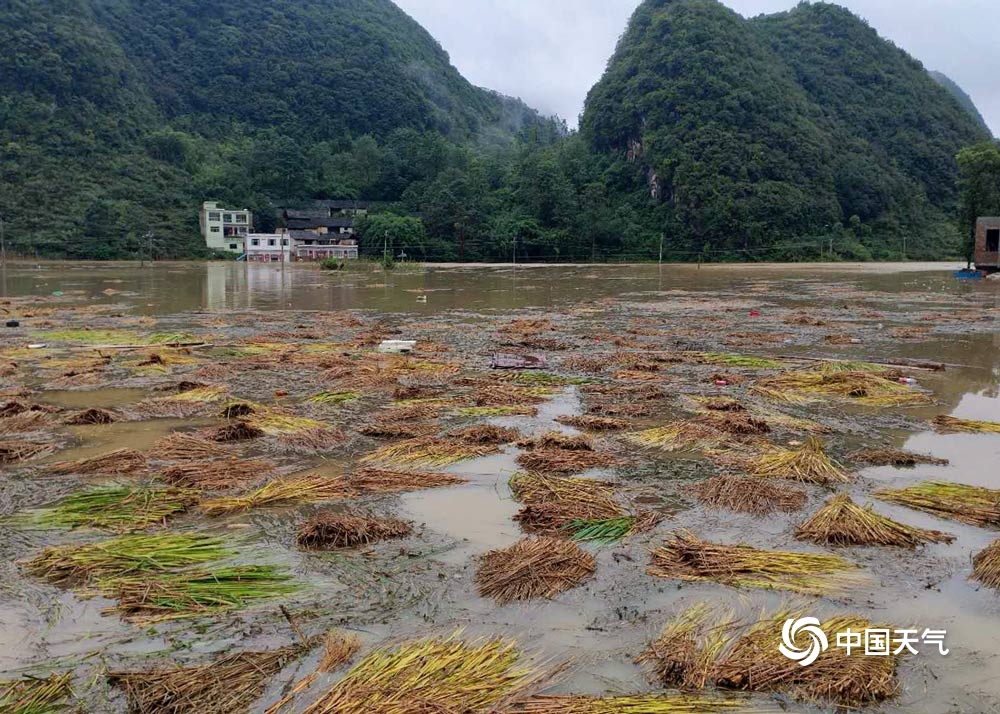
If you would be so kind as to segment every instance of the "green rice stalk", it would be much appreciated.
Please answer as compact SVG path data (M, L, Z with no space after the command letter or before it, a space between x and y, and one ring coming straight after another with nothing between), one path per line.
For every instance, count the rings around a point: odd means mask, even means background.
M88 527L122 533L137 531L162 524L170 517L185 511L198 502L201 494L196 490L177 488L105 487L72 494L54 506L29 513L33 523L44 528L71 528Z
M935 428L942 433L957 433L961 432L972 433L995 433L1000 434L1000 423L988 421L982 421L962 419L944 415L939 415L933 421Z
M45 679L32 677L14 681L0 682L0 710L6 714L53 714L65 710L62 701L74 695L71 688L72 672L63 674L52 674Z
M882 489L872 494L881 500L927 512L942 518L950 518L975 526L1000 526L1000 491L986 488L954 483L930 481L901 489Z

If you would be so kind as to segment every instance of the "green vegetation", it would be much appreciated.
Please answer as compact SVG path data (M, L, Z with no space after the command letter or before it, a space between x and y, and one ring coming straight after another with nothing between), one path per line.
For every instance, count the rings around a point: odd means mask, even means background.
M976 222L978 217L1000 215L1000 147L996 142L988 141L962 150L957 157L960 170L960 185L961 195L959 215L959 222L963 237L963 254L971 261L974 251Z
M714 0L648 0L637 9L602 79L589 94L579 133L567 133L561 122L543 119L519 102L473 86L460 76L435 40L388 0L181 0L164 4L143 0L11 0L0 13L5 46L0 62L0 208L12 252L82 258L208 257L197 227L197 206L205 199L254 210L258 230L272 230L280 220L274 207L335 197L375 200L377 209L358 224L362 256L393 266L395 259L470 261L655 260L760 260L932 258L959 254L957 152L990 138L967 100L846 10L824 3L803 4L788 12L746 20Z

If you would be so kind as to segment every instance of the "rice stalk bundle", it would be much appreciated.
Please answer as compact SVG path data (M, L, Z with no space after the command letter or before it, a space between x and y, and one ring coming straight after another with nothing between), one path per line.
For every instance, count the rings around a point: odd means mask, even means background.
M669 687L681 686L691 689L702 689L710 685L730 689L767 693L775 692L820 705L830 705L853 709L875 704L895 696L898 691L896 671L900 655L874 656L866 655L863 647L853 649L850 655L833 643L811 664L805 667L781 654L783 623L806 616L806 612L782 611L769 615L747 626L740 626L731 614L715 615L703 605L698 605L678 615L668 623L660 637L649 645L636 661L652 667L661 683ZM849 631L863 634L866 630L893 629L853 615L839 615L822 621L822 629L832 638L834 633ZM800 647L809 635L800 633L797 638Z
M610 454L601 452L572 449L545 448L536 449L518 454L517 463L527 469L533 471L548 472L562 474L579 472L594 468L607 467L615 464L618 460Z
M184 391L165 397L160 398L162 401L171 402L215 403L224 400L227 396L227 391L223 386L217 385L208 385Z
M343 445L347 439L347 435L338 429L330 427L318 427L289 433L270 439L268 443L268 448L279 453L308 454L314 454L333 450Z
M770 433L771 427L766 420L744 411L708 411L699 416L696 420L720 431L736 435L760 435Z
M957 433L961 432L972 433L996 433L1000 434L1000 423L988 421L967 420L945 415L940 415L934 418L933 423L936 429L941 433Z
M309 549L346 548L366 545L382 540L405 537L412 532L412 524L397 518L381 518L368 513L361 513L349 511L335 513L327 511L315 515L300 525L297 535L298 546Z
M814 369L789 372L760 381L752 390L766 397L782 401L797 402L809 401L819 397L844 399L871 406L881 407L925 404L931 401L927 395L891 378L891 373L880 373L864 370L846 370L825 365Z
M752 461L750 468L752 475L761 477L789 479L807 483L823 485L847 482L851 479L839 464L826 455L822 442L814 436L810 436L802 446L794 449L777 449L761 455Z
M237 419L268 411L267 407L248 400L232 400L227 402L218 415L221 419Z
M120 418L113 412L107 410L96 408L90 408L72 413L64 418L63 423L70 425L100 425L114 423Z
M840 494L831 498L823 508L796 528L796 538L820 544L837 545L877 545L913 548L926 543L937 542L950 543L955 537L939 531L922 529L906 525L875 513L871 508L864 508L855 504L847 494Z
M514 442L520 438L520 434L517 429L488 424L484 424L460 428L447 432L446 438L455 439L463 443L483 445L493 445L498 446Z
M475 578L480 596L494 598L500 605L519 600L527 600L540 597L550 599L586 581L596 572L596 559L572 541L544 536L524 538L509 547L490 551L481 557Z
M45 412L35 411L26 411L18 414L0 418L0 435L9 436L34 432L41 430L49 426L52 420L51 415Z
M82 475L101 474L115 475L135 473L145 471L147 467L147 459L144 454L133 449L122 448L94 457L83 458L78 460L51 464L47 467L52 474L78 474Z
M739 401L731 397L723 396L694 396L690 398L701 407L709 411L732 412L746 412L747 408Z
M503 372L494 376L498 381L509 382L525 386L547 386L556 387L573 385L591 384L594 380L587 378L562 376L540 371L513 370Z
M376 493L393 493L457 485L466 483L465 478L447 473L406 470L400 470L366 467L348 476L345 480L349 488L358 495Z
M715 581L734 587L747 587L788 590L805 594L829 594L841 591L858 580L849 572L857 567L837 556L820 554L763 550L744 545L729 546L700 541L687 531L672 533L666 544L653 551L648 574L658 577L694 581Z
M610 401L587 402L586 410L588 414L613 418L620 417L642 417L651 415L653 411L652 407L648 404L642 403L618 403Z
M552 389L538 387L521 387L500 386L496 387L483 387L474 394L474 406L518 406L543 403L555 393Z
M0 682L0 710L6 714L53 714L64 710L63 701L74 695L71 688L72 672L63 674L52 674L45 678L30 677L14 681Z
M189 461L167 468L161 472L160 477L168 484L180 487L205 490L214 490L234 488L246 486L269 477L277 467L273 462L263 459L251 459L243 460L235 458L205 461Z
M265 693L268 679L279 673L288 663L298 658L307 651L309 645L292 645L269 651L251 651L228 654L211 663L194 666L132 671L110 671L107 676L110 684L125 691L128 702L129 714L235 714L249 711L251 706Z
M391 464L395 463L414 464L439 467L465 460L483 457L500 452L499 448L493 445L475 445L452 439L432 437L418 437L385 446L361 458L362 463L378 463Z
M700 502L710 506L756 515L767 515L774 512L791 512L801 509L805 505L807 498L805 491L791 485L762 482L758 479L746 477L724 476L716 476L694 485L688 488Z
M51 454L55 451L55 446L51 444L21 440L6 440L0 442L0 464L6 464L32 460Z
M440 399L445 391L444 386L418 385L406 385L400 384L393 389L392 396L394 400L410 403L414 400L423 399Z
M533 684L532 671L520 665L521 655L513 643L500 639L466 643L454 638L430 639L404 644L391 650L378 650L370 654L349 670L345 677L305 710L303 714L404 714L458 712L466 713L495 711Z
M648 511L636 516L632 515L614 518L592 519L578 519L571 521L563 527L573 540L584 542L593 542L605 544L613 543L631 534L651 529L662 519L662 515Z
M717 353L706 352L702 353L686 353L684 357L696 363L723 366L730 366L757 369L782 369L786 364L771 359L732 353Z
M973 569L972 578L986 586L996 589L1000 589L1000 539L992 543L973 557Z
M268 436L280 436L308 431L335 431L323 422L310 418L272 412L258 413L252 415L246 420L249 425L258 429Z
M113 579L105 583L98 583L105 595L120 601L111 611L118 612L123 619L138 624L145 624L223 612L248 606L258 601L292 593L299 587L290 581L290 576L273 566L230 566L211 570L196 569L170 573Z
M512 405L508 406L497 406L465 407L458 409L456 413L461 416L482 417L494 417L524 415L527 416L535 416L538 412L538 408L528 405Z
M245 441L260 438L264 436L264 431L258 427L243 420L237 420L230 423L212 430L205 432L205 438L212 441L220 443L229 443L239 441Z
M727 440L727 436L718 429L708 424L692 420L683 420L661 427L656 427L637 432L625 433L624 438L631 443L645 447L656 447L668 452L679 451L702 451L718 447Z
M358 392L350 391L332 392L334 391L322 391L305 399L307 403L331 406L338 406L360 399L362 395Z
M878 466L911 467L921 464L938 465L946 465L950 462L945 459L898 449L886 447L859 449L849 454L847 458L855 462Z
M437 418L440 414L442 410L442 405L435 403L420 402L413 404L394 404L385 409L380 416L381 420L390 421L425 420Z
M241 496L223 497L203 501L200 506L202 511L210 516L218 516L247 511L255 508L321 501L345 499L351 495L351 490L343 478L328 478L317 475L277 478L262 486Z
M556 421L561 424L579 429L593 431L619 431L628 428L629 422L620 419L583 415L575 415L571 416L563 416L557 417Z
M613 489L607 483L586 479L576 479L536 474L518 473L511 477L509 484L515 498L526 504L514 517L525 532L557 536L566 536L571 523L583 524L629 517L615 499Z
M781 654L778 648L782 640L782 627L786 620L805 616L806 612L780 612L753 625L728 647L713 667L713 678L717 684L736 689L764 692L773 691L784 692L798 699L819 703L831 703L844 708L854 709L879 703L895 696L899 688L896 671L901 655L866 656L863 648L853 650L848 656L842 648L831 647L821 654L815 662L805 667ZM823 629L829 633L850 631L863 633L870 629L893 629L854 615L841 615L823 620Z
M722 712L744 709L747 705L746 701L688 694L638 694L632 695L599 697L574 695L536 695L524 703L518 711L524 714L716 714Z
M594 479L553 476L539 473L517 472L510 477L508 484L514 498L524 503L539 503L553 501L578 501L617 505L612 484Z
M526 439L517 442L517 447L529 449L557 449L587 451L594 451L593 441L585 435L573 435L557 431L549 431L539 436Z
M0 404L0 418L6 418L22 414L31 410L31 405L21 400L10 400Z
M209 440L196 435L180 432L175 432L158 440L149 453L149 459L157 461L193 461L207 459L226 458L233 457L234 453L232 449L220 443Z
M64 587L84 585L98 578L106 579L150 572L167 571L214 561L233 555L224 546L224 539L195 534L165 534L161 535L131 535L92 544L47 547L42 553L22 563L25 572Z
M378 438L397 438L410 439L429 436L436 431L436 426L432 423L413 422L390 420L378 420L362 425L357 431L363 435Z
M199 492L187 489L132 487L104 487L72 494L51 507L32 512L32 521L42 528L72 528L87 527L121 533L128 533L163 524L171 517L185 511L198 502L200 496Z
M632 402L661 400L667 396L659 384L611 384L592 384L581 387L580 391L589 396L596 396L605 397L607 402Z
M901 489L884 489L876 491L873 495L881 500L923 511L942 518L949 518L975 526L1000 526L1000 491L981 487L953 483L929 481Z

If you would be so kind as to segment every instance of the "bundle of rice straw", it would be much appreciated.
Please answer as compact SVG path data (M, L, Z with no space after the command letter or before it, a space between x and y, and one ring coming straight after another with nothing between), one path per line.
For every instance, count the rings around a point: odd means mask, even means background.
M250 440L263 437L265 435L263 430L243 420L237 420L213 430L210 430L205 433L205 438L212 441L223 443Z
M74 461L54 463L47 467L51 472L57 474L79 474L83 475L96 474L107 474L112 475L137 473L147 469L147 459L145 455L135 450L127 448L122 448L94 457L84 458Z
M310 643L283 647L268 651L251 651L228 654L211 663L193 666L131 671L110 671L107 676L110 684L125 691L130 714L232 714L249 711L251 706L265 693L268 679L281 671L287 664L303 655L309 649Z
M273 462L262 459L252 459L242 460L235 458L206 461L190 461L172 466L162 471L161 478L169 484L176 486L196 489L213 490L242 487L268 478L274 471L276 467Z
M949 460L888 447L877 447L857 450L849 454L847 458L855 462L878 466L911 467L921 464L938 465L947 465Z
M802 446L794 449L776 449L757 458L751 463L750 470L753 475L762 477L781 478L822 485L848 482L850 478L840 465L826 455L821 440L811 435Z
M1000 491L979 487L953 483L929 481L901 489L882 489L872 494L881 500L927 512L942 518L950 518L975 526L1000 526Z
M558 449L578 451L594 451L593 441L589 437L582 435L573 435L557 431L548 431L539 436L521 440L517 442L517 446L524 449Z
M745 627L739 626L730 613L721 614L719 624L712 623L713 613L703 606L696 606L669 622L663 633L637 660L652 666L663 684L698 689L711 685L732 689L760 692L775 692L820 705L832 705L852 709L874 704L894 697L898 691L896 671L901 655L871 656L865 654L864 647L854 648L849 655L841 648L832 646L822 652L812 664L804 667L797 661L784 656L779 648L783 638L783 626L787 621L801 619L807 612L789 611L777 612ZM853 615L841 615L824 620L821 627L832 638L834 633L850 631L864 635L865 630L892 629ZM801 632L794 637L798 645L806 645L809 633Z
M629 422L619 419L584 415L572 416L571 415L557 417L556 421L561 424L575 428L593 431L617 431L625 429L629 426Z
M369 544L386 539L405 537L412 532L412 524L397 518L379 517L372 514L349 511L339 512L324 511L313 516L299 526L297 537L297 542L301 547L314 549L329 548L343 548Z
M510 478L510 486L513 496L526 505L514 517L525 532L552 535L568 535L567 528L576 522L621 518L628 515L615 499L613 490L607 483L586 479L557 477L531 473L517 473Z
M873 545L898 546L912 548L926 543L937 542L948 543L954 541L954 536L935 530L929 530L908 526L873 512L871 507L863 508L855 504L847 494L839 494L832 497L822 509L796 528L796 538L821 544L836 545Z
M701 541L685 530L670 535L666 544L654 550L647 573L658 577L694 581L714 581L735 587L753 587L767 589L782 589L807 594L827 594L839 592L859 581L851 572L857 567L837 556L819 554L763 550L744 545L730 546Z
M60 703L73 695L71 686L72 672L61 674L52 674L45 678L30 677L13 681L0 682L0 711L12 714L46 714L64 710Z
M717 476L693 485L689 489L701 502L711 506L757 515L766 515L776 511L785 512L792 512L800 509L805 505L807 498L805 491L790 485L763 482L755 478L728 476Z
M531 471L557 473L571 473L583 471L593 468L606 467L615 464L618 460L611 454L574 448L538 448L518 454L517 463Z
M414 714L418 712L474 712L503 711L505 703L524 695L535 683L532 672L519 664L521 656L514 644L498 638L476 643L466 643L454 638L432 639L404 644L392 650L378 650L370 654L348 671L347 675L302 714Z
M788 372L762 380L753 388L753 392L772 400L791 402L807 402L824 397L841 398L876 407L899 406L930 403L928 395L896 381L891 373L878 372L861 369L847 370L835 365L824 365L814 369Z
M96 408L89 408L66 415L62 422L69 425L99 425L112 423L118 421L119 417L113 412L107 410Z
M714 449L732 438L719 430L716 426L697 420L682 420L660 427L656 427L637 432L624 434L626 440L634 444L645 447L657 447L667 452L680 451L692 452Z
M482 457L501 452L497 446L491 445L472 444L455 439L432 437L420 437L387 445L361 458L361 463L378 463L391 464L396 463L425 465L435 467L445 466L460 461Z
M31 460L43 457L55 451L55 446L51 444L37 442L18 440L8 440L6 441L0 441L0 464L5 464Z
M36 525L47 528L67 528L90 527L124 533L144 530L155 525L162 525L171 517L185 511L198 502L201 494L195 490L176 488L131 487L107 486L74 493L68 496L53 506L29 513Z
M391 493L418 490L456 485L467 483L465 478L449 473L387 469L366 467L345 478L349 488L356 494L379 493Z
M973 571L972 578L989 587L1000 590L1000 540L996 540L973 557Z
M956 433L960 432L975 433L1000 433L1000 423L987 421L968 420L944 415L938 415L933 421L935 428L942 433Z
M181 432L175 432L158 440L149 453L149 459L160 461L183 461L222 458L232 457L235 453L233 449L218 442L212 441L193 434Z
M276 478L259 488L240 496L217 498L201 502L202 511L211 517L246 511L254 508L320 501L346 499L354 493L343 478L329 478L318 475L304 475L306 476Z
M502 445L516 441L521 437L517 429L487 424L459 428L448 432L445 436L451 439L455 439L464 443L482 445Z
M335 671L348 662L361 649L361 640L354 634L349 635L334 631L329 631L324 640L324 653L315 671L295 683L284 697L265 710L264 714L277 714L293 702L298 695L308 690L321 674Z
M536 695L523 704L518 710L524 714L710 714L745 709L747 702L737 699L725 699L717 697L682 694L644 694L600 697L571 695Z
M578 585L591 577L596 570L596 562L593 556L583 550L576 543L563 539L542 536L531 538L525 538L506 548L490 551L481 557L475 578L480 596L493 598L501 605L517 600L526 600L539 597L550 599Z

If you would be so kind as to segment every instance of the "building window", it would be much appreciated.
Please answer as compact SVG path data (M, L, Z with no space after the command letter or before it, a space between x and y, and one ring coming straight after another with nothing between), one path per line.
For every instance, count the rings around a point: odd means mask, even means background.
M247 221L247 216L244 214L236 214L236 223L246 223Z
M1000 229L987 229L986 234L986 252L996 252L1000 251Z
M251 245L254 246L259 246L259 239L251 239Z
M237 248L237 244L235 243L230 243L229 246L230 250L236 250Z
M269 247L273 247L277 244L276 243L275 239L268 239L268 245Z
M210 212L208 215L208 219L211 221L219 221L221 216L222 215L218 212Z
M233 215L228 213L224 215L224 222L228 223L232 223L233 221Z
M287 239L282 239L282 244L283 246L287 246L288 244L288 239L286 238Z
M213 226L210 228L210 232L215 233L219 233L220 231L219 227L217 226Z

